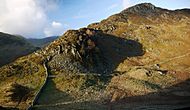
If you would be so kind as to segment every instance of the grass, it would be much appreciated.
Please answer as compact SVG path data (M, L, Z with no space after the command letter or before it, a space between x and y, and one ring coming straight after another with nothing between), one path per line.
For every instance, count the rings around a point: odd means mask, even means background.
M29 56L23 57L19 59L15 62L5 66L1 68L0 69L0 76L1 74L0 80L1 78L0 87L0 105L7 106L15 106L16 104L16 103L9 100L8 99L5 92L8 87L13 83L17 83L21 85L25 86L32 89L34 91L32 91L30 96L25 102L21 102L21 104L17 107L21 109L22 109L26 108L33 99L35 97L33 97L36 93L40 87L42 85L45 78L45 68L44 70L43 65L32 62L32 60L28 60L28 57L32 58L33 57L37 57L36 56L31 56L33 55Z
M44 105L53 104L70 101L73 101L73 98L66 92L59 90L56 86L55 82L51 79L49 79L47 85L43 91L42 90L42 94L40 94L40 98L38 100L37 104Z
M93 100L95 101L100 100L100 95L102 95L102 91L105 89L106 85L107 84L108 84L111 77L101 77L96 75L88 74L72 74L66 73L62 75L55 78L49 78L48 84L47 85L42 93L43 93L40 97L38 104L33 108L36 109L52 109L51 107L55 106L54 107L54 109L59 109L59 107L62 107L62 109L79 109L77 110L83 109L87 109L92 108L98 105L98 103L97 102L93 102ZM103 104L102 106L101 104L96 108L98 109L103 108L101 107L105 108ZM80 100L79 102L75 102L78 100ZM99 95L99 96L96 95L100 94ZM61 106L64 105L64 107ZM87 101L90 100L89 102Z
M18 36L11 35L3 33L0 33L0 54L1 52L0 57L0 66L2 66L11 62L15 60L19 57L29 54L36 50L36 48L26 41L26 39L22 37Z
M107 84L108 84L111 78L112 77L107 76L103 77L105 76L100 76L89 74L80 74L82 75L78 74L79 75L75 74L65 74L62 76L58 77L53 80L59 89L63 91L69 91L71 92L82 91L86 89L90 89L89 88L94 90L97 91L104 89L105 89L106 85Z

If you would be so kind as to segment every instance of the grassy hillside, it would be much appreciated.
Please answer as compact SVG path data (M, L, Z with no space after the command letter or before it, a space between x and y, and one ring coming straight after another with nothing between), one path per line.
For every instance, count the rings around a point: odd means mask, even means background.
M0 105L4 106L5 107L11 107L16 108L14 107L21 109L25 109L31 104L34 99L34 97L39 90L41 86L44 82L46 76L45 71L45 69L42 63L43 63L43 57L38 56L34 54L33 55L29 55L18 59L14 62L0 68L0 88L1 86L0 93ZM10 92L9 92L12 88L13 90L12 85L14 84L18 84L24 87L29 88L29 92L24 96L22 96L22 89L15 97L9 97ZM19 93L22 97L19 98L19 100L13 100L11 99L15 99L18 94L19 96ZM19 91L19 88L15 88L18 89Z
M36 48L26 41L27 40L23 38L23 37L11 35L3 33L0 32L0 66L4 65L13 61L19 57L29 54L36 50Z
M49 37L40 39L31 38L27 39L27 41L36 47L42 47L46 46L53 41L59 37L57 36L51 36L53 37Z

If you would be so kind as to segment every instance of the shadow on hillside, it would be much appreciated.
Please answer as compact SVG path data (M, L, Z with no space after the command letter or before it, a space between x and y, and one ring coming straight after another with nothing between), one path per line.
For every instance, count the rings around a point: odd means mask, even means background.
M121 109L121 110L125 108L126 109L139 109L137 110L146 109L166 109L170 110L175 109L186 108L190 108L190 79L189 79L185 81L172 86L167 88L162 89L156 92L155 92L140 96L135 96L129 97L115 101L116 102L111 102L107 105L110 105L112 109L109 110L112 110Z
M105 68L100 69L106 71L103 73L110 73L116 69L119 64L123 62L123 61L129 57L133 57L142 56L144 53L143 49L143 45L137 41L133 40L129 40L112 35L99 32L94 38L97 45L100 50L103 57L101 60L102 61L104 61L105 62L101 65L96 65L96 67L103 67ZM96 58L95 60L97 60ZM106 68L105 66L106 64Z
M49 78L45 88L44 88L39 97L36 104L34 105L45 105L52 104L61 103L73 100L73 98L69 96L70 95L66 93L57 89L56 84L51 80L53 79Z
M0 110L20 110L16 108L7 107L4 107L0 106Z
M39 50L39 48L30 48L32 49L28 48L30 49L24 49L26 50L20 49L21 50L17 49L11 49L14 48L15 47L12 47L13 48L8 49L2 49L1 47L0 54L0 67L4 66L5 65L15 61L17 59L24 56L31 54L35 51Z
M79 102L68 104L59 105L55 106L49 106L48 109L65 110L109 110L132 110L130 109L137 110L145 110L149 109L154 110L182 110L182 108L189 109L190 105L190 87L189 82L190 84L190 79L172 86L161 90L157 92L146 94L147 95L128 97L123 99L117 100L114 102L110 102L110 100L98 101L87 101ZM185 94L183 93L184 91L189 92L189 94ZM175 92L180 92L182 93L175 94ZM43 109L47 109L45 106Z

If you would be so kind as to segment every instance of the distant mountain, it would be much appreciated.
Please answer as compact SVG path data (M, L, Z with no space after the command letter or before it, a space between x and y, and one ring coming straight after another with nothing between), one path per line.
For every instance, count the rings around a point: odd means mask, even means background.
M22 57L11 63L0 68L0 104L4 107L16 107L20 109L33 108L36 110L55 110L53 109L73 110L77 109L86 110L105 110L156 109L170 110L189 107L190 103L190 16L190 9L176 10L169 10L160 8L148 3L142 3L126 9L119 13L111 16L101 22L90 24L87 28L83 28L76 30L69 30L53 42L32 54ZM13 95L18 92L12 90L20 90L23 94Z
M38 47L42 47L46 46L53 41L59 37L57 36L53 36L49 37L40 39L31 38L27 39L28 41L29 42L35 46Z
M29 54L36 50L37 48L33 46L24 38L20 36L17 36L4 33L0 32L0 66L1 66L5 64L9 63L13 61L19 57Z

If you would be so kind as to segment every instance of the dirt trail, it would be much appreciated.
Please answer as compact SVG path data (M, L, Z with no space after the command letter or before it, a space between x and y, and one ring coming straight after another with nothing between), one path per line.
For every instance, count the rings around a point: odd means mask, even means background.
M36 94L33 101L32 100L32 104L26 109L28 110L32 110L33 106L37 103L37 101L42 93L42 92L46 85L48 80L49 75L47 66L47 62L46 60L43 64L43 66L45 70L45 74L46 76L43 84L39 90Z
M163 64L169 62L173 60L178 59L189 56L190 54L190 52L186 52L188 53L178 56L174 57L164 61L163 61L158 64ZM189 50L190 50L190 49L189 48Z

